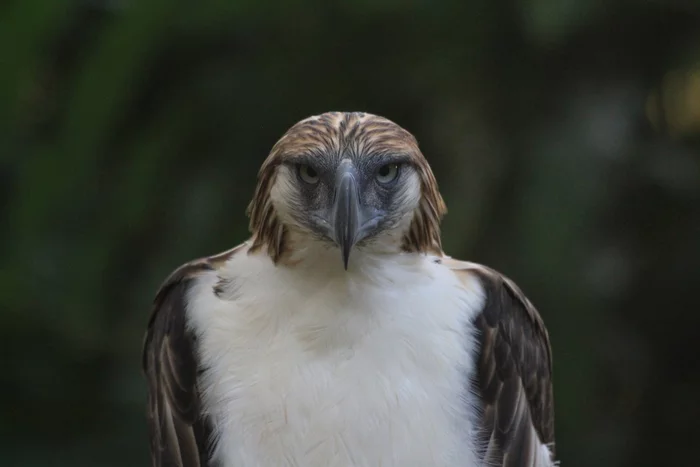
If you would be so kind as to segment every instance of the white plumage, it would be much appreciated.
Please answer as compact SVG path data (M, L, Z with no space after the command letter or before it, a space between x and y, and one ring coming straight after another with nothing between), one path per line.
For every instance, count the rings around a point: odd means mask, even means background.
M356 466L476 466L474 450L469 438L475 407L473 396L462 389L473 374L475 348L470 321L483 304L482 290L476 281L464 285L447 266L435 263L433 256L354 256L351 270L343 271L336 252L320 249L308 253L313 259L291 270L275 267L267 257L246 255L244 246L217 274L204 274L190 292L188 310L193 331L199 337L201 366L208 369L200 380L205 410L213 415L219 431L215 457L226 467L289 466L327 467ZM237 298L233 301L219 298L211 290L222 277L227 281L222 296Z

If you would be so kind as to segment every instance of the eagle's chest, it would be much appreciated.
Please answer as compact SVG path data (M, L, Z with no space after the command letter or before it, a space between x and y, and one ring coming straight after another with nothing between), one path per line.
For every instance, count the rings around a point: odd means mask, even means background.
M268 297L262 305L234 304L202 331L201 345L209 350L202 361L210 370L201 378L205 406L219 428L216 457L224 467L264 466L472 466L473 447L469 444L472 404L467 383L471 372L472 349L467 310L462 300L445 300L438 304L414 294L374 296L369 292L347 296L329 291L304 298L290 296ZM241 318L231 320L234 313Z

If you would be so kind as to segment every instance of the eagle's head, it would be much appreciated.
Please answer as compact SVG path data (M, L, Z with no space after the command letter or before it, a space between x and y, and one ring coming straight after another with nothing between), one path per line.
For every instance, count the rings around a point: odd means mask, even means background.
M301 240L339 248L346 270L351 251L357 249L374 252L414 251L419 252L441 252L439 223L446 210L434 177L412 134L386 118L359 112L331 112L301 120L290 128L274 146L260 170L255 195L249 207L250 227L253 234L253 250L264 248L275 262L295 248L294 243Z

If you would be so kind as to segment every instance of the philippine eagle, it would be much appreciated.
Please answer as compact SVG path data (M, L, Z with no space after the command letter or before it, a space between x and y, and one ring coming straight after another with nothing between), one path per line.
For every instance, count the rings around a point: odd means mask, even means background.
M251 238L231 250L184 264L166 279L156 296L144 343L143 367L148 383L148 412L153 467L347 467L352 466L395 467L555 466L551 351L547 331L536 309L513 282L490 268L446 256L441 247L440 222L446 211L435 178L413 135L386 118L364 113L331 112L301 120L289 129L275 145L259 171L257 186L249 209Z

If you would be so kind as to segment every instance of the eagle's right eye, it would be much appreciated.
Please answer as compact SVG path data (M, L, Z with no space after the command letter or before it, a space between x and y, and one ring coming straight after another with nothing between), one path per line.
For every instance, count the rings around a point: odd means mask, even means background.
M319 176L318 172L308 165L304 164L300 164L298 170L299 175L302 180L306 183L311 184L316 184L319 180Z

